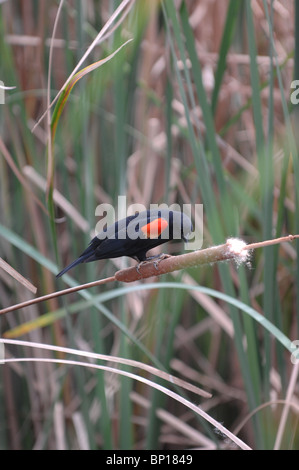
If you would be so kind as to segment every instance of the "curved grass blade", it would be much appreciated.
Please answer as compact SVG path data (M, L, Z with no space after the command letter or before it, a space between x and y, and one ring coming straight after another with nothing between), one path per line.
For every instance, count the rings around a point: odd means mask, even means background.
M103 65L110 60L127 44L133 40L130 39L124 43L112 53L105 58L98 61L78 71L67 84L61 93L54 109L51 121L51 141L48 147L48 159L47 186L46 190L47 194L48 209L50 216L50 226L54 244L56 259L58 262L58 250L56 241L55 222L55 210L53 197L54 187L55 160L54 155L54 143L57 126L62 112L73 87L80 79L92 71Z
M91 64L77 72L67 84L65 88L62 92L58 100L53 112L51 123L51 133L52 141L54 140L57 126L60 116L70 93L75 84L83 77L92 71L103 65L110 60L125 46L133 39L129 39L117 49L112 53L105 58L98 61L92 64Z
M69 306L68 313L75 313L81 310L99 302L104 302L129 293L142 290L167 288L178 289L194 290L219 299L224 301L236 307L251 317L262 326L270 333L291 353L293 352L293 346L291 341L288 337L266 318L250 306L241 301L221 292L206 287L183 284L172 282L163 282L118 288L95 296L87 300L79 301ZM25 327L23 332L31 331L41 326L49 325L54 321L68 314L64 309L58 309L57 311L48 313L41 316L36 320L31 321L4 333L5 338L12 338L17 336L22 332L21 327Z

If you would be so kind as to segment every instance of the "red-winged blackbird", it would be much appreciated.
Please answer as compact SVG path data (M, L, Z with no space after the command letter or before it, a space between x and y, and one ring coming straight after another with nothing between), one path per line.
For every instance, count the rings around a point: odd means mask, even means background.
M60 277L76 265L97 260L127 256L132 258L140 262L154 258L146 258L146 252L153 248L174 239L187 241L187 237L193 229L190 218L181 212L163 209L144 211L120 220L105 229L92 239L87 249L83 252L79 258L74 261L60 272L56 277Z

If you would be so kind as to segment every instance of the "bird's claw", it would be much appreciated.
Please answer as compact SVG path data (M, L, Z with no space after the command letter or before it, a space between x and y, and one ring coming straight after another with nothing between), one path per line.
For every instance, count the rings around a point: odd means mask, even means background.
M148 263L148 261L144 260L146 261L143 261L139 262L136 266L136 270L139 275L141 275L140 270L139 272L139 268L143 265Z
M159 258L154 261L153 263L156 270L158 270L158 267L157 267L159 263L163 260L171 257L171 255L162 253L159 257Z
M171 255L162 253L161 255L150 257L145 260L140 262L136 267L136 270L139 275L141 275L140 271L139 270L140 267L145 264L151 263L153 264L155 269L158 271L158 265L161 261L170 257L171 257Z

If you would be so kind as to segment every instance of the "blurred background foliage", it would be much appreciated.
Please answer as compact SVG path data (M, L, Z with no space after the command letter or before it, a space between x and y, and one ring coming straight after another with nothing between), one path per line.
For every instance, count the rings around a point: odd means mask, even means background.
M118 0L64 0L53 39L53 29L60 2L52 0L8 0L0 3L0 81L16 89L5 91L5 104L0 104L0 256L38 288L38 296L72 285L113 275L116 269L131 264L128 258L82 265L58 282L54 275L84 250L98 221L94 211L99 204L110 203L117 209L119 196L126 196L127 205L159 203L192 204L203 204L203 247L224 242L228 236L240 236L248 243L299 232L297 132L290 97L296 66L297 18L294 1L250 0L128 1L126 12L93 50L81 68L108 56L129 38L134 39L112 59L83 78L73 87L59 121L53 148L55 225L49 215L46 189L48 160L47 149L48 136L47 117L31 132L34 125L46 110L50 46L53 50L49 99L53 100L97 34L122 3ZM266 331L237 307L194 290L159 287L160 282L175 281L178 285L207 286L255 308L291 339L298 339L298 242L255 251L250 266L237 267L229 263L187 271L140 283L155 282L150 290L112 285L56 299L1 317L1 335L14 336L13 329L31 321L31 330L18 332L22 339L139 360L173 373L212 392L212 399L200 399L200 406L254 448L298 448L298 390L289 388L294 369L288 352ZM231 448L223 436L181 404L141 383L107 372L50 363L28 362L0 367L0 448L54 448L126 449ZM33 294L0 270L0 300L2 308L26 300ZM28 348L5 346L8 357L28 357ZM110 299L99 298L90 306L83 301L111 291ZM55 313L48 322L40 328L41 315ZM49 351L36 351L36 357L58 357ZM164 249L177 254L183 247L175 244ZM282 421L287 391L290 408ZM189 400L199 402L188 391Z

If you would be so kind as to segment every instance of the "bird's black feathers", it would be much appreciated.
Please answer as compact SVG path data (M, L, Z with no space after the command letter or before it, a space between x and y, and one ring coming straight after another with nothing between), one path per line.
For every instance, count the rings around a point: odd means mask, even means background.
M188 236L193 229L191 220L184 213L165 209L160 209L141 212L118 221L108 227L91 240L90 244L82 254L74 261L60 272L56 277L60 277L72 268L79 264L104 259L115 258L123 256L131 257L140 262L147 259L146 255L149 250L166 242L174 239L181 240L186 240Z

